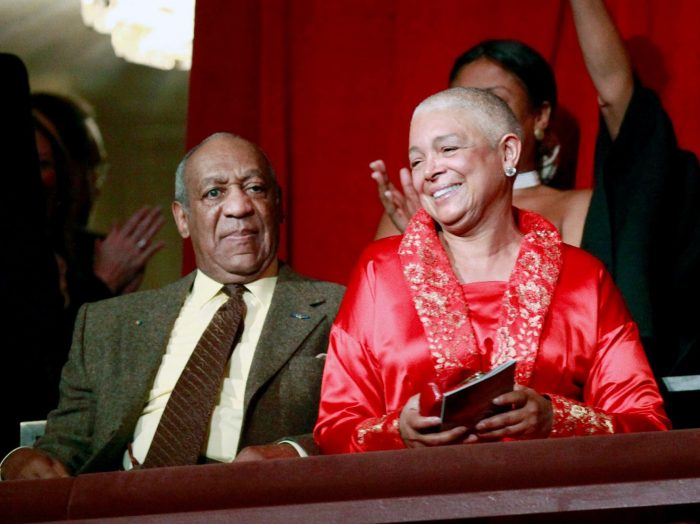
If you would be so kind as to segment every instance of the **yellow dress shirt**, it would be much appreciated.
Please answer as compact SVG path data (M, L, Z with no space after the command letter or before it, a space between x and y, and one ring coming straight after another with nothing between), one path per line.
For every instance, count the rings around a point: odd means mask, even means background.
M132 447L132 456L141 464L144 460L169 397L196 344L217 310L228 299L222 290L222 285L198 270L191 291L185 301L173 328L167 347L144 408L135 428ZM277 279L275 275L245 285L246 289L243 298L247 308L242 335L233 352L226 370L219 401L213 412L208 440L204 454L209 458L224 462L231 462L236 455L242 423L245 387L254 354L272 298ZM124 455L124 469L131 469L131 461L128 452Z

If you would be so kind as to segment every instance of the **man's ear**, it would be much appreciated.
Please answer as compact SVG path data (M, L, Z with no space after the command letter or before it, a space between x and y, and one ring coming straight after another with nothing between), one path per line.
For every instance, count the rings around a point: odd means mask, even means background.
M517 167L520 156L522 145L521 141L515 134L509 133L502 137L499 145L502 152L502 161L504 170L509 167Z
M183 239L189 238L190 236L188 220L188 216L187 212L182 204L178 201L174 201L171 206L171 208L178 231L180 235Z

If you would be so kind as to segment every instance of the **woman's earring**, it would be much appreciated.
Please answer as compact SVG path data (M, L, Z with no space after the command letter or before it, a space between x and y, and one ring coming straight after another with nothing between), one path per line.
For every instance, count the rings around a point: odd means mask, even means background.
M534 131L534 135L536 140L541 141L544 139L544 130L541 128L535 128Z
M508 166L510 167L505 168L505 175L508 177L512 177L516 174L517 170L515 167L511 166Z

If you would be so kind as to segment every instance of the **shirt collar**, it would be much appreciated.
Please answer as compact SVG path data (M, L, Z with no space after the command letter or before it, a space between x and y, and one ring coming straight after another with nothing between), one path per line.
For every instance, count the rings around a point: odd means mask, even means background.
M201 271L197 270L191 293L192 305L198 308L202 307L220 293L224 286ZM245 284L245 288L249 292L264 306L269 307L277 280L277 275L264 278Z

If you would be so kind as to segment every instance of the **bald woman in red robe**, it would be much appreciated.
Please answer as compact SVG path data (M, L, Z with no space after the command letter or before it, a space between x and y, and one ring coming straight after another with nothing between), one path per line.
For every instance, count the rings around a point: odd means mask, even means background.
M409 154L413 183L423 205L410 222L403 236L379 240L367 249L357 265L333 329L324 374L320 411L314 437L325 454L512 439L539 438L669 429L669 422L639 339L638 330L603 264L582 250L562 243L557 229L542 216L512 208L512 188L520 154L522 129L504 102L484 90L457 87L431 96L416 107L411 124ZM428 383L447 384L467 372L485 371L512 359L517 360L515 390L495 398L492 403L512 409L481 421L472 432L461 426L445 431L431 431L441 419L420 414L420 392Z

